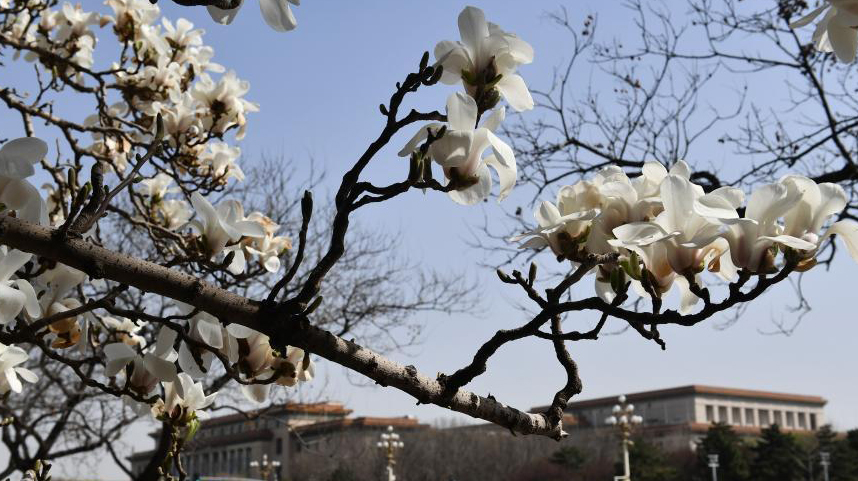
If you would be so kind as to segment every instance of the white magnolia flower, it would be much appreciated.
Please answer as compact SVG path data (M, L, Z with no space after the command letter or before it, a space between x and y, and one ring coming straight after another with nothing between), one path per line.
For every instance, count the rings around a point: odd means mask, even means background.
M148 0L106 0L105 4L109 6L113 9L114 15L113 21L118 32L124 32L135 31L137 26L151 24L157 19L160 14L160 10L157 4L153 4Z
M729 187L720 188L706 195L701 187L680 176L670 175L661 184L661 199L664 210L651 222L660 233L640 241L645 243L664 242L667 246L667 256L672 269L678 273L699 272L705 267L704 262L713 247L712 245L721 235L721 224L709 218L738 218L737 208L741 206L745 196L741 190ZM726 246L720 245L719 255L726 250ZM698 212L708 213L708 217L698 214Z
M123 317L117 318L110 316L105 316L100 319L105 325L116 337L119 341L130 346L140 346L141 348L146 346L146 342L145 338L138 334L138 333L146 323L138 324L131 320Z
M790 175L780 179L780 183L791 184L802 193L801 198L784 216L784 229L783 234L801 239L819 246L827 237L836 234L845 242L848 252L858 262L858 224L851 220L843 220L832 223L828 229L821 235L820 232L834 215L838 214L847 206L847 199L846 194L842 187L836 184L828 183L817 184L806 176ZM806 251L806 255L812 257L815 251Z
M158 114L162 115L165 131L171 144L178 147L181 140L194 139L203 130L204 118L204 111L199 101L189 93L176 90L170 90L169 99L164 101L154 101L142 108L145 113L154 117Z
M25 179L35 173L34 165L43 159L49 150L46 143L40 139L29 137L10 140L0 148L0 201L7 209L17 211L19 217L28 221L45 225L47 224L47 210L46 205L38 190Z
M213 178L220 178L224 184L231 178L235 178L239 181L243 181L245 177L243 172L236 162L241 155L241 151L239 147L234 147L224 142L209 142L207 145L207 151L198 157L203 171Z
M132 347L123 342L112 343L104 346L104 350L107 360L104 373L108 378L116 375L131 362L132 364L132 373L127 384L140 395L148 395L156 386L158 382L172 382L176 380L177 372L175 362L179 356L172 346L178 334L168 327L162 327L159 332L156 344L147 348L141 357Z
M298 348L287 346L286 357L276 356L270 345L268 336L238 324L231 324L226 327L227 337L227 355L231 362L237 362L243 379L263 381L270 380L272 376L277 376L275 383L284 386L293 386L298 382L305 382L313 379L315 371L315 366L308 353ZM241 390L247 399L257 403L263 403L268 399L271 383L262 384L241 384Z
M292 12L289 4L299 5L301 0L259 0L260 9L267 24L276 31L280 32L284 32L292 30L297 26L297 21ZM214 21L221 24L227 25L231 23L237 14L243 4L243 0L241 0L236 8L230 9L222 9L212 6L207 7L209 13Z
M224 346L224 327L217 318L206 312L200 311L190 319L188 336L197 341L203 343L216 350L222 350ZM202 378L209 369L215 357L214 353L209 350L195 347L183 342L180 346L178 354L179 367L194 379ZM185 303L177 302L180 313L187 315L194 311L194 307Z
M171 187L174 181L173 177L167 174L162 172L151 178L147 178L140 181L139 184L146 188L142 190L142 194L153 198L153 201L159 201L164 198L167 193L177 192L179 189L176 187Z
M162 23L166 32L164 36L174 48L179 50L202 45L202 36L205 30L199 29L193 29L193 24L185 18L179 18L174 26L170 20L164 17Z
M5 394L11 390L16 393L20 393L23 387L21 382L18 377L30 383L34 383L39 379L33 372L25 368L17 366L28 360L28 354L22 349L16 346L11 345L7 345L0 343L0 382L0 394Z
M185 200L169 199L160 202L157 207L158 211L163 219L163 225L169 230L174 230L186 225L193 214L193 211Z
M134 77L134 82L157 91L162 89L177 91L183 79L183 72L182 65L171 58L167 56L160 56L155 64L145 66L141 74Z
M613 232L617 239L608 241L612 245L634 251L643 259L644 265L652 276L646 280L665 292L674 280L678 281L682 300L680 312L688 312L699 299L690 292L687 277L691 277L699 284L699 273L708 268L728 279L736 273L729 262L721 262L721 257L728 249L728 242L721 238L722 230L720 223L695 213L695 206L713 216L738 217L736 210L743 202L744 196L740 190L728 187L721 188L705 195L703 189L682 176L669 174L661 183L661 199L663 210L652 222L631 222L615 228ZM650 244L660 244L660 248L646 249Z
M189 420L195 416L200 419L206 419L207 413L200 411L211 405L217 395L216 392L206 396L201 382L197 384L187 373L179 373L175 381L163 383L165 393L164 400L160 399L152 406L151 413L157 419L164 417L175 419Z
M236 139L241 140L245 134L246 126L246 113L259 111L258 104L247 101L243 97L249 90L250 86L249 82L239 79L233 71L229 71L216 82L208 74L203 73L191 89L191 95L205 106L212 112L216 112L217 116L206 116L203 123L206 129L212 128L218 133L222 133L233 126L237 126Z
M280 266L280 257L287 250L292 249L292 241L290 237L286 236L278 236L274 235L280 226L271 219L259 212L253 212L247 218L259 223L263 228L265 232L265 236L246 239L243 243L246 251L250 254L256 256L260 264L269 272L275 272L279 270Z
M20 312L25 309L30 318L38 318L42 312L33 287L28 281L21 279L11 279L18 270L32 258L32 254L13 249L9 249L5 246L0 246L0 325L5 325L13 322Z
M533 108L534 102L523 80L516 72L519 65L532 63L533 57L533 50L531 46L512 33L504 32L495 24L486 22L483 11L474 7L466 7L457 18L462 41L442 41L437 44L434 51L436 59L444 67L441 81L447 84L455 84L462 80L470 95L474 95L477 83L490 81L500 74L500 78L494 85L502 97L517 111L529 110Z
M822 12L827 11L823 17L817 24L812 39L817 50L823 52L834 52L838 60L845 63L851 62L855 60L858 41L858 0L826 0L823 4L795 22L790 23L790 27L794 29L805 26L819 16Z
M796 237L783 234L783 228L777 221L801 200L802 193L792 184L774 183L761 186L753 192L748 201L743 219L731 214L728 218L713 214L707 209L695 204L694 210L701 215L708 215L724 224L726 228L723 237L729 242L732 261L736 267L745 268L753 272L768 272L774 270L774 253L770 248L776 243L796 249L804 250L815 249L816 245Z
M481 127L476 127L478 109L473 97L459 92L449 95L447 103L448 128L444 136L432 143L429 149L429 154L444 170L445 176L457 187L448 194L455 202L466 205L471 205L486 199L491 192L492 178L488 167L492 167L497 173L500 185L498 201L503 200L511 191L515 184L517 176L517 168L513 150L493 133L504 120L505 112L503 107L496 109L483 123ZM441 124L434 123L421 128L399 153L400 156L408 156L417 149L420 143L426 139L430 130L437 131ZM484 158L483 154L490 146L494 153Z
M265 233L263 228L259 223L245 219L242 205L237 200L223 200L215 209L199 192L194 192L191 197L192 204L199 217L188 224L195 229L202 235L210 255L213 257L223 251L228 242L238 242L243 236L252 237L264 237ZM241 269L237 272L243 272L245 264L244 252L238 249L233 261L234 266L230 270Z
M522 244L521 248L535 248L550 247L557 257L568 258L583 248L589 253L603 254L615 251L608 241L614 238L613 229L625 223L652 220L662 209L661 201L658 197L660 184L668 174L667 170L658 162L647 162L642 170L642 175L631 180L618 166L608 166L598 172L592 179L582 180L570 186L564 186L558 192L556 204L545 200L533 214L540 227L510 240L516 241L529 237L528 241ZM678 162L671 170L671 174L680 175L687 170L684 162Z
M89 30L89 26L99 24L100 20L100 15L95 12L87 12L83 11L80 4L74 5L66 1L59 12L60 16L57 20L59 26L56 41L63 42L71 38L76 38L89 37L94 43L95 35Z

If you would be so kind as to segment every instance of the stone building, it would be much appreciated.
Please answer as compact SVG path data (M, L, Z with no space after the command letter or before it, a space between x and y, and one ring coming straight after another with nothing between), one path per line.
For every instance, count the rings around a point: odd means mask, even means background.
M782 430L797 432L812 432L825 423L824 407L827 400L818 396L696 385L671 388L627 394L627 402L634 404L636 414L643 418L643 424L636 429L639 434L669 450L693 449L697 440L704 436L712 422L722 422L731 425L738 434L751 437L759 435L762 429L772 424L778 424ZM570 434L570 442L590 445L599 438L609 441L615 429L605 424L605 419L611 415L613 406L617 403L617 395L601 398L571 402L565 412L574 417L574 425L566 429ZM532 411L537 412L546 409L537 407Z
M182 460L185 471L195 479L200 476L212 477L259 478L259 471L249 465L253 461L260 462L265 455L270 463L276 461L281 464L275 471L276 479L287 479L297 457L308 447L314 448L324 443L336 433L335 439L373 438L365 442L373 442L379 433L390 425L399 430L408 430L429 428L410 417L396 417L392 418L372 417L348 418L352 411L338 403L326 403L302 404L292 403L273 407L257 412L240 413L212 418L202 422L200 429L184 451ZM153 450L131 454L128 458L134 474L140 473L152 457ZM155 439L159 438L160 430L149 434Z

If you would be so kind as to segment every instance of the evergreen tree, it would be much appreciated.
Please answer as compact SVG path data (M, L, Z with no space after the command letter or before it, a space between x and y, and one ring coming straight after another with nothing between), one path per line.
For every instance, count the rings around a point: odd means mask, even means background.
M358 478L352 470L342 465L338 465L336 469L332 472L328 478L328 481L358 481Z
M705 437L699 441L696 451L697 460L695 466L693 480L698 481L711 481L711 470L708 455L717 454L719 466L717 472L719 481L744 481L749 480L750 468L748 448L732 428L724 423L712 423Z
M574 472L580 469L586 462L586 457L581 450L573 446L565 446L555 451L549 459L551 463L562 467L570 472Z
M751 478L755 481L806 481L806 468L803 460L806 456L799 447L795 437L791 434L783 433L775 423L762 431L762 437L753 450L755 457L751 465Z
M668 457L658 445L650 443L643 439L638 438L629 448L630 462L632 477L635 481L671 481L678 480L678 471L676 467L672 466ZM623 469L622 462L616 464L615 470L618 475L623 475Z
M837 433L828 425L824 425L816 433L817 446L812 453L812 461L815 465L813 470L815 474L814 480L824 480L823 469L819 464L821 452L828 452L830 457L829 476L830 481L858 481L858 450L854 449L848 435L845 439L837 439Z

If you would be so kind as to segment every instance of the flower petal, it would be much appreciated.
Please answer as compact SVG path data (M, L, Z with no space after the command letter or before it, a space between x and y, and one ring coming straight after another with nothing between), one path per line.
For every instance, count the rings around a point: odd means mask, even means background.
M842 220L832 224L830 228L826 232L821 239L824 239L831 235L836 234L845 244L850 255L856 263L858 260L858 223L850 220Z
M243 4L243 1L239 3L238 7L231 9L222 9L212 6L207 6L208 12L213 20L218 23L225 25L229 25L234 19Z
M41 315L41 308L34 289L28 281L21 279L16 279L16 283L18 290L26 296L25 307L27 314L32 318L36 318Z
M176 380L177 374L176 365L172 362L168 361L150 353L146 353L144 358L146 369L162 382L172 382Z
M463 205L473 205L480 202L488 197L491 191L492 182L490 173L486 165L482 164L478 169L476 175L478 179L477 183L466 188L449 192L449 196L453 201Z
M47 155L48 150L48 146L43 140L32 137L25 137L12 140L6 143L0 150L0 176L18 179L23 179L36 173L33 164L38 162Z
M5 282L0 282L0 325L4 325L12 322L21 311L27 301L26 295L20 290L12 288Z
M839 25L834 22L829 22L827 31L830 44L838 60L843 63L849 63L855 60L856 54L856 47L858 47L858 31L851 27L847 27Z
M829 8L830 5L826 2L819 7L813 10L806 15L795 21L790 23L789 26L791 29L795 29L803 27L807 25L812 21L819 15L827 8Z
M256 403L264 403L268 399L270 388L270 384L253 384L249 385L241 384L241 390L247 399Z
M18 375L24 380L30 383L34 383L38 381L38 376L34 373L28 369L19 367L16 367L15 370Z
M434 123L421 127L414 135L398 153L399 157L406 157L417 150L417 148L423 141L427 139L430 128L436 131L443 125L438 123Z
M14 273L28 262L32 258L32 254L15 249L11 249L0 260L0 281L9 280Z
M476 102L471 96L461 92L455 92L448 97L447 102L447 111L448 123L453 130L462 131L470 131L476 128L478 109Z
M480 44L484 38L489 36L489 31L483 11L479 8L468 6L462 10L458 18L458 24L461 37L464 44L473 52L478 51Z
M484 159L486 164L494 169L497 173L500 186L500 190L498 196L498 202L499 202L506 198L515 186L517 177L517 170L514 162L511 166L503 165L493 154Z
M197 317L195 325L196 330L200 337L201 341L214 348L219 349L223 346L222 327L219 321L213 317L206 316Z
M261 12L267 24L276 31L280 32L284 32L292 30L297 27L297 21L293 14L289 5L285 0L259 0L259 4Z
M517 74L504 74L496 85L497 88L500 93L513 109L520 112L533 109L534 102L530 93L522 77Z
M159 331L159 332L153 354L159 357L166 357L169 351L173 349L173 345L178 334L178 333L171 328L164 326Z

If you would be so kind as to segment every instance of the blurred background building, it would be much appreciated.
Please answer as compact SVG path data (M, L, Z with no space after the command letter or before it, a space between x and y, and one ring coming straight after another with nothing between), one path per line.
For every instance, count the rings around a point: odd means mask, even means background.
M385 460L375 447L380 435L391 425L407 443L401 457L404 463L430 467L452 457L469 459L476 469L483 463L512 466L522 458L536 458L556 449L558 444L553 440L529 437L514 439L507 429L491 424L453 425L432 428L412 417L351 417L352 411L339 402L325 402L310 404L288 404L245 413L232 414L205 420L184 454L185 471L195 479L201 476L263 478L252 462L262 463L264 456L272 469L268 479L308 479L322 467L380 472ZM825 423L825 399L819 396L696 385L685 386L626 394L627 402L634 404L634 412L643 418L642 424L635 427L635 435L657 445L666 452L691 452L713 423L726 423L744 438L755 438L767 427L775 423L784 431L810 435ZM560 444L584 448L595 458L610 460L616 458L618 446L615 427L605 423L617 401L617 395L573 402L568 405L564 423L569 436ZM134 473L141 472L152 457L152 451L133 453L129 458ZM532 408L531 412L543 412L546 406ZM149 435L157 439L162 434L157 430Z

